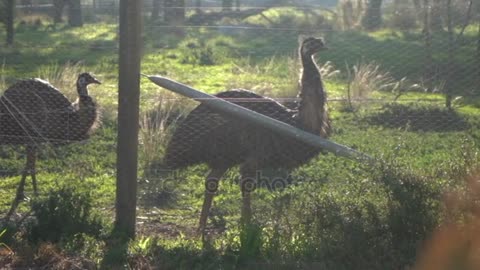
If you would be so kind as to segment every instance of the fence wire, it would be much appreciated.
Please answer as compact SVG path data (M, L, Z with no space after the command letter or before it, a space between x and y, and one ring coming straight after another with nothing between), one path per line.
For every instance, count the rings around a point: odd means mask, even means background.
M232 89L246 89L250 91L229 91L218 95L235 103L300 128L366 151L371 151L367 140L361 143L354 140L356 136L376 136L369 139L378 143L384 136L395 137L411 133L420 138L442 133L448 142L454 136L472 136L477 130L480 68L479 64L478 11L461 1L453 1L453 16L447 16L445 6L440 9L440 22L434 22L436 8L385 3L382 8L354 6L355 1L333 1L327 6L311 0L295 5L279 4L274 1L240 1L240 6L224 6L221 1L188 1L184 7L175 1L145 1L144 16L144 73L165 75L213 94ZM36 144L41 152L37 173L81 172L83 161L93 159L84 170L96 170L94 163L107 151L113 152L115 147L116 85L118 42L118 1L81 1L83 27L68 27L68 6L63 12L60 22L53 22L54 6L48 1L20 1L16 11L16 40L12 47L1 48L2 73L0 83L3 90L18 84L17 80L32 77L49 80L57 89L42 96L42 86L21 87L14 95L4 92L0 104L0 178L22 173L24 160L18 158L18 145ZM321 152L296 141L289 140L258 127L223 115L145 83L142 87L142 110L140 138L142 170L149 171L152 166L179 167L206 162L212 166L225 167L248 163L253 158L257 167L296 168ZM78 83L76 75L84 71L94 71L105 83L90 91L104 115L103 122L94 132L80 125L88 120L76 114L88 96L83 93L70 92ZM308 36L323 37L327 50L315 52L314 65L308 64L298 46ZM306 92L298 98L299 87L323 87L326 93L325 97ZM381 13L380 25L368 30L378 17L362 18L366 11ZM67 143L88 140L92 141L81 146L49 151ZM81 64L67 72L64 64L68 62ZM106 162L101 170L115 171L111 162ZM301 72L314 79L299 83ZM311 86L319 80L316 70L321 74L322 84ZM79 158L67 151L79 151ZM2 28L0 38L5 35Z

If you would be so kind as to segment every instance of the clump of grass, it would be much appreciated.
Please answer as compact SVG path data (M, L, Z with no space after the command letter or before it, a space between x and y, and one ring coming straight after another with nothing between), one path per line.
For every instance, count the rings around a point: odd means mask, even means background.
M6 63L4 58L0 71L1 69L0 76L0 95L3 94L3 90L4 92L7 88L8 87L6 81L5 71L5 67Z
M93 206L93 199L89 193L76 191L71 188L64 187L59 190L50 192L47 197L36 200L32 203L32 208L36 221L27 224L29 240L35 243L42 241L56 243L62 240L69 239L77 234L82 233L97 237L101 235L103 228L102 221L98 215L94 213Z
M34 261L35 266L41 269L56 269L61 270L66 269L83 269L88 270L92 269L97 269L95 262L79 256L77 255L69 255L64 252L57 246L50 243L42 243L39 247L36 255Z
M349 79L349 97L348 97L351 101L355 101L364 99L368 99L374 91L378 91L384 89L392 84L394 81L390 73L381 70L381 66L373 62L366 63L362 62L356 64L351 68L347 67Z
M226 39L216 38L208 41L201 39L191 38L182 41L178 47L180 54L179 59L181 64L188 64L204 66L209 66L221 63L230 57L231 52L231 48L233 44L230 40Z
M367 63L361 62L351 67L347 66L348 79L347 94L347 98L350 111L358 111L364 103L370 99L374 92L381 91L389 91L395 95L393 99L395 101L407 91L414 90L423 89L420 85L411 83L406 77L399 80L394 79L390 73L382 70L380 65L374 62L369 62Z
M142 113L140 121L139 141L140 145L140 154L144 180L141 183L140 192L143 202L152 205L160 206L169 204L176 199L176 194L172 192L164 185L163 180L164 173L169 174L162 170L162 160L168 143L175 129L176 124L186 115L188 104L183 103L171 93L164 92L156 98L156 102L153 108Z
M81 62L71 63L73 62L68 62L63 65L55 64L44 66L39 70L37 76L42 79L46 80L55 87L61 90L71 101L78 96L76 91L75 84L80 73L85 72L85 68Z
M143 167L146 171L144 172L148 175L148 168L153 164L158 162L163 157L167 142L169 141L177 122L183 118L187 111L187 107L179 102L179 99L172 94L164 91L162 94L157 96L155 104L153 108L142 113L140 121L140 129L139 133L140 149L142 159Z

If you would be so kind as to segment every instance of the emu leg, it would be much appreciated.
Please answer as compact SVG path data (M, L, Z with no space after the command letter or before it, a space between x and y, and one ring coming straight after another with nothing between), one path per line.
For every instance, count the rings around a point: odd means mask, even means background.
M37 187L36 185L35 170L36 150L34 146L26 146L26 162L24 170L23 169L21 180L17 188L16 195L11 207L6 216L6 220L8 221L20 203L25 197L24 193L24 189L27 175L31 175L34 192L35 195L38 195Z
M36 150L35 146L27 146L27 170L30 174L32 179L32 183L34 192L34 196L38 196L37 182L36 179Z
M256 188L257 183L256 178L256 166L245 165L247 166L242 166L240 170L241 176L240 184L242 196L241 222L243 226L251 224L252 211L251 208L251 194Z
M218 188L218 185L221 178L225 173L228 169L221 168L223 169L215 168L211 170L211 171L207 177L205 183L205 191L204 200L200 217L198 230L202 235L203 237L205 230L209 212L212 204L213 198Z
M27 156L27 162L22 174L21 180L17 188L16 195L14 201L13 201L10 209L7 214L5 219L8 221L20 203L24 198L24 189L26 178L29 173L28 166L29 166L28 157L28 153Z

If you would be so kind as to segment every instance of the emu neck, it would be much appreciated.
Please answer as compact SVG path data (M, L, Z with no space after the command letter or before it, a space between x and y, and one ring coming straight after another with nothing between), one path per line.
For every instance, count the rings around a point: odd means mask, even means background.
M298 108L298 119L300 127L305 130L324 137L328 135L326 129L328 125L328 119L326 107L326 94L324 90L319 70L313 59L313 56L302 56L301 59L303 68L300 80L300 91L299 96L300 100Z
M77 90L79 97L85 96L89 96L87 85L84 85L77 83Z
M321 80L321 76L317 65L314 60L313 56L302 56L301 61L302 59L302 70L301 79L302 85L305 83L310 84L308 83L313 84L317 86L321 92L323 92L323 88ZM301 89L301 91L309 91L306 89ZM315 89L310 89L313 90Z
M75 132L79 133L74 136L79 136L80 140L84 139L84 136L86 136L92 128L96 122L97 118L96 104L90 96L86 95L80 95L75 105L74 103L76 118L78 122Z

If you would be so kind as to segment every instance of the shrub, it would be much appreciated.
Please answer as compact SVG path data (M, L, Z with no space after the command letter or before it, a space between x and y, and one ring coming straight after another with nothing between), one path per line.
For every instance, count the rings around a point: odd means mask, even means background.
M64 239L68 239L80 233L97 237L101 234L103 227L102 222L99 216L93 213L92 209L93 205L93 198L87 193L79 193L70 188L65 188L55 191L51 191L47 197L36 200L32 202L32 209L34 213L35 221L30 222L27 226L29 240L33 242L46 241L54 243Z
M214 65L219 63L228 57L230 53L230 43L224 40L220 40L220 39L207 42L199 39L185 39L179 46L179 50L181 54L179 59L182 64L190 64L204 66Z
M263 251L267 259L277 264L288 264L299 262L306 267L325 269L404 269L415 262L417 248L440 221L440 195L442 191L442 182L432 177L416 174L388 160L385 163L367 171L360 171L358 165L351 169L356 171L344 179L332 179L331 183L317 183L317 179L310 182L304 182L288 188L283 191L277 202L270 211L263 211L261 219L265 227L263 237Z

